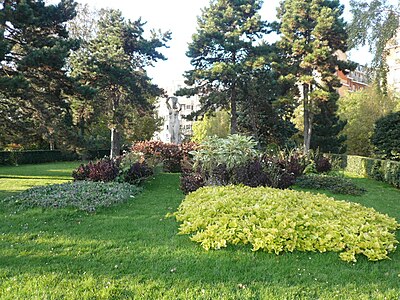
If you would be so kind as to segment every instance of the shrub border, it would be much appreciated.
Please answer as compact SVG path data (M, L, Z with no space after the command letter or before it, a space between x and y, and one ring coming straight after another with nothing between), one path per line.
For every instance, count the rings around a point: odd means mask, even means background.
M334 159L339 160L339 163L342 169L351 173L353 173L363 177L369 178L385 182L397 188L400 188L400 162L389 160L376 159L372 158L365 157L353 155L331 154L329 155Z
M72 151L52 150L23 150L21 151L0 151L0 165L7 165L30 164L34 164L51 162L64 161L71 161L83 159L85 160L92 159L96 159L101 158L109 154L110 150L88 150L82 154L78 154Z

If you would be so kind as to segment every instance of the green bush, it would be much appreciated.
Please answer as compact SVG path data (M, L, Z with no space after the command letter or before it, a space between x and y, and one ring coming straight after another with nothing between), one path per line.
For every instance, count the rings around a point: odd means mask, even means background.
M400 162L387 160L383 160L351 155L331 155L335 160L339 161L342 168L346 171L356 174L360 176L382 181L392 185L397 188L400 188Z
M340 252L340 258L345 261L356 261L356 254L362 254L372 261L387 259L389 253L395 251L397 242L395 235L396 229L400 227L396 220L359 204L342 201L337 201L324 195L315 195L310 193L287 190L282 190L265 187L252 188L243 186L227 186L223 187L204 187L186 196L174 215L178 221L182 223L179 230L179 234L192 234L191 240L200 243L204 249L219 249L230 244L251 244L253 251L262 250L278 254L284 251L315 251L324 252L329 251Z
M61 208L70 207L89 212L94 212L97 208L104 207L109 207L126 201L139 192L140 188L127 183L120 183L112 182L108 183L84 181L78 181L69 183L41 186L32 188L14 196L11 196L3 200L7 205L15 206L19 209L23 209L35 207L50 208Z
M383 117L378 120L375 124L374 132L371 138L371 140L376 149L376 152L380 157L388 159L400 160L400 112L395 112Z
M299 187L314 189L325 189L338 194L359 195L363 194L366 190L357 186L352 182L348 179L341 177L324 175L310 174L308 175L304 175L296 179L296 183Z
M234 134L235 135L230 135L226 138L210 137L206 138L204 142L202 142L198 150L191 152L195 167L200 166L203 171L211 173L218 166L224 165L229 171L236 167L240 166L257 157L258 155L256 148L257 143L250 137Z

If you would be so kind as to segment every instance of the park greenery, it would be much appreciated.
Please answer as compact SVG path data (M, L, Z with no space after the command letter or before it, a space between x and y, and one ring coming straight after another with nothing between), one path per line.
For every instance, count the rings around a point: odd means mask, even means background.
M166 218L166 214L172 214L178 209L184 197L179 189L179 174L160 173L145 183L142 192L116 205L96 209L96 213L89 213L73 208L30 208L16 211L19 206L0 205L0 226L2 230L0 241L0 299L34 298L103 299L117 298L168 299L233 299L297 299L301 298L340 299L381 298L396 299L400 292L398 282L400 262L400 252L397 250L389 254L390 260L371 262L363 255L356 255L357 263L348 263L340 260L337 253L328 251L324 253L295 251L291 253L269 254L263 251L251 251L251 245L232 245L218 251L206 251L184 235L178 235L179 225L173 218ZM57 163L11 167L0 166L0 198L19 195L17 193L32 186L59 183L72 180L71 172L79 166L79 162L71 163ZM378 212L400 220L399 190L381 182L351 176L350 181L368 191L361 196L342 195L323 190L317 191L332 197L328 202L335 203L344 200L357 203L374 209L372 216ZM307 189L311 198L325 198L312 189ZM369 210L355 206L362 211Z
M227 136L226 131L253 136L262 148L272 144L284 147L302 144L306 153L311 149L334 153L360 154L371 155L376 152L370 140L375 120L399 109L391 104L396 95L391 94L379 69L385 52L384 48L393 38L398 27L398 8L386 1L351 1L351 9L355 17L348 25L342 17L344 7L337 1L313 1L291 0L281 1L277 11L278 22L262 20L259 11L264 2L257 0L230 1L224 0L212 0L198 18L197 30L193 35L187 51L192 67L185 75L187 85L176 93L180 96L200 96L201 109L188 117L196 119L193 140L199 142L212 135ZM110 149L110 156L116 157L133 142L151 139L162 123L156 112L156 102L166 93L148 77L146 69L158 61L167 59L161 52L171 38L171 32L145 28L146 20L125 20L121 11L109 9L94 10L87 5L79 5L73 0L65 0L49 5L43 0L21 2L7 1L0 7L0 61L0 117L7 121L0 124L0 147L4 149L16 144L21 149L59 149L73 151L81 155L93 149ZM355 67L356 63L339 60L337 53L367 43L376 51L375 68L371 79L376 82L376 92L370 92L369 99L384 108L368 115L368 103L361 103L354 109L344 100L338 101L340 83L335 74L337 69L347 73ZM274 43L268 42L270 34L277 34L279 38ZM356 101L357 95L348 95L348 103ZM358 126L359 122L368 126Z
M197 29L187 47L192 69L185 72L186 84L175 96L199 96L201 109L186 117L194 121L192 140L177 144L150 140L162 123L156 112L157 100L170 96L153 82L145 71L157 61L168 59L162 53L172 36L170 31L145 30L145 20L127 20L121 11L110 9L95 10L71 0L50 4L43 0L4 1L0 4L0 119L0 149L0 165L13 162L14 166L0 166L0 299L315 299L397 299L399 295L400 255L396 248L399 241L400 202L400 107L398 97L387 85L383 77L385 45L392 40L398 27L398 8L384 1L351 0L351 10L360 15L347 25L343 18L344 6L337 0L282 0L277 11L278 22L262 21L259 11L263 4L261 0L211 0L198 18ZM339 97L340 82L336 74L339 70L346 74L355 68L356 63L339 60L338 52L368 42L376 52L370 88ZM42 163L48 160L79 160L70 162ZM277 34L277 42L268 42L269 34ZM33 152L22 149L49 149ZM18 165L19 161L33 164Z
M356 261L356 255L362 254L374 261L388 258L388 253L396 249L397 240L394 233L399 226L395 219L378 213L372 209L363 207L357 204L336 201L325 196L295 191L266 188L253 188L237 186L228 186L224 187L204 187L192 193L185 198L174 215L181 224L179 234L191 234L190 240L200 243L205 250L225 248L229 245L252 244L252 251L262 250L271 253L291 252L295 250L324 252L329 251L340 252L340 258L345 261Z

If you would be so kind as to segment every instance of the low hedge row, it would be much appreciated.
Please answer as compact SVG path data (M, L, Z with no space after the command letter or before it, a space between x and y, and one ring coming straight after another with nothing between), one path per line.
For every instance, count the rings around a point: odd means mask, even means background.
M333 158L339 160L340 166L346 171L365 177L370 178L388 183L392 185L397 188L400 188L400 162L393 161L389 160L385 160L369 158L360 156L350 155L332 155Z
M23 151L0 151L0 165L8 165L29 164L33 164L50 162L63 161L70 161L82 159L87 160L92 160L104 157L104 156L109 155L110 150L87 150L84 154L80 155L72 151L52 150L25 150Z

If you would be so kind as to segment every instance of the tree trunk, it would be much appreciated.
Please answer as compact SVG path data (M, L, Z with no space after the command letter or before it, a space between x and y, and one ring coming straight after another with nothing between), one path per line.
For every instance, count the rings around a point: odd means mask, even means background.
M237 129L237 107L236 96L237 98L236 91L236 83L234 82L232 86L231 101L231 134L236 134L238 130Z
M120 142L120 134L116 128L111 128L111 150L110 157L113 158L120 155L120 149L121 151Z
M313 115L311 111L310 112L309 93L309 85L307 84L303 84L303 97L304 119L304 141L303 139L304 154L308 156L310 148L311 137L312 131L312 123Z
M118 90L116 87L114 93L114 98L112 101L112 124L110 129L111 131L111 147L110 158L114 158L120 155L121 146L120 145L120 133L118 130L118 121L116 113L117 109L119 106L120 98L119 100L120 95L118 94Z
M236 78L235 78L232 83L231 90L231 97L230 101L231 111L231 134L236 134L238 130L237 129L237 99L236 82ZM232 55L231 63L234 65L236 64L236 52L233 52Z
M85 127L85 121L83 117L80 117L79 126L80 134L80 138L81 136L82 140L84 139Z

